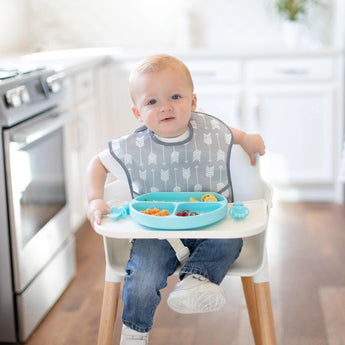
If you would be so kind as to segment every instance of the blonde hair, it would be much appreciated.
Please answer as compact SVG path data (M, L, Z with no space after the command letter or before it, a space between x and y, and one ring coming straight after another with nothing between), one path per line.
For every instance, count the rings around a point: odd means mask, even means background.
M132 100L134 103L134 96L133 98L134 89L136 82L137 78L142 74L147 73L155 73L169 68L174 69L174 68L182 70L185 74L193 92L194 88L193 81L189 70L183 62L177 58L166 54L158 54L149 56L140 61L133 69L130 74L129 79L129 92Z

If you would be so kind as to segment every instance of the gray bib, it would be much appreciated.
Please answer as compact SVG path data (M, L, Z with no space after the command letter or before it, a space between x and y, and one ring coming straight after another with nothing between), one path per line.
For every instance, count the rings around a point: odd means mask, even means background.
M190 135L185 141L169 143L158 140L154 133L144 126L129 135L109 141L109 149L111 154L120 164L126 173L131 192L133 198L139 195L152 192L163 192L167 191L182 192L216 192L225 196L229 201L233 200L230 171L230 156L233 139L229 127L217 118L203 113L193 112L189 124Z

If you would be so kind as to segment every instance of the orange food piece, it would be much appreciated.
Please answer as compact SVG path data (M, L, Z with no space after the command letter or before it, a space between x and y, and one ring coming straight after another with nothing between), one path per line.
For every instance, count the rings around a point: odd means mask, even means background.
M161 211L157 208L151 209L147 208L145 211L141 211L139 212L144 213L149 215L153 215Z
M157 216L168 216L169 214L169 212L167 210L163 209L163 210L155 214Z
M159 208L150 209L148 208L144 211L139 211L142 213L150 215L159 216L168 216L169 214L170 213L166 210L165 209L161 210L157 209Z

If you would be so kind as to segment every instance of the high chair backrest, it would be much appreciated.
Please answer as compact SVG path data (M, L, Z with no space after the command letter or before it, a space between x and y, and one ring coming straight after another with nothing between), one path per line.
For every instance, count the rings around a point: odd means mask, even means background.
M241 201L265 198L269 208L271 208L272 190L269 184L262 179L260 169L260 158L257 153L255 166L250 165L250 161L249 157L239 145L234 145L232 149L231 157L230 161L231 175L234 197L234 201Z

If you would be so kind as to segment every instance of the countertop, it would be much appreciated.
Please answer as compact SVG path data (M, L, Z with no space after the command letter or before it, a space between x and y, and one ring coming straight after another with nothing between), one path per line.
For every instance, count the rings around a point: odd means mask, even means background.
M75 73L86 68L102 64L117 62L133 62L138 60L145 56L163 52L154 50L130 50L119 47L103 47L101 48L91 48L71 49L39 52L35 53L27 52L14 52L11 54L3 55L0 59L0 66L6 65L27 64L41 64L50 66L59 71L64 71L68 73ZM313 49L301 49L295 50L271 48L270 49L234 50L220 50L200 49L164 51L164 53L174 55L182 59L191 59L206 60L210 61L216 59L239 59L243 60L277 58L299 58L332 57L342 57L344 53L343 50L331 47L320 47Z

